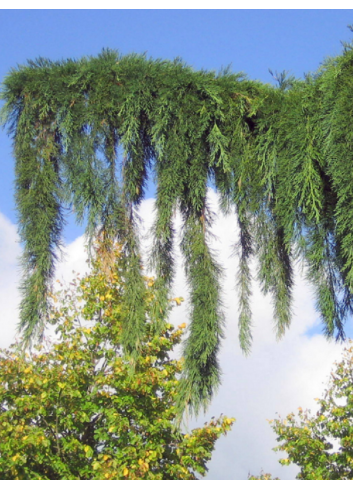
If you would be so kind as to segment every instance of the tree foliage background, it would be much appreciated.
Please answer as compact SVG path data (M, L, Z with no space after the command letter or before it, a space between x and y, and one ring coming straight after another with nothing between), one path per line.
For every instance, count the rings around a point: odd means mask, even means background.
M284 418L280 418L270 422L277 437L277 441L282 442L274 450L287 452L287 458L280 459L281 465L298 464L300 471L296 478L300 480L353 480L353 420L352 416L353 402L353 346L351 341L350 344L344 351L342 360L336 364L334 369L331 373L327 389L322 399L317 399L319 406L317 413L312 415L310 411L299 408L297 417L292 412Z
M50 345L38 345L31 354L21 352L14 344L10 349L0 351L0 479L7 480L192 480L205 474L217 439L231 429L234 419L221 416L185 434L175 421L180 412L178 408L178 386L181 381L182 361L170 359L171 350L180 342L185 323L176 328L165 322L158 336L153 333L156 316L154 279L144 279L143 304L148 325L138 357L122 356L121 342L128 305L124 276L120 267L121 256L118 248L113 253L117 259L109 264L101 256L96 260L92 272L84 278L76 277L68 288L51 295L50 323L56 327L56 340Z
M151 264L156 272L160 317L155 323L157 333L161 327L175 268L173 214L179 208L183 221L182 251L190 290L191 320L188 339L184 349L186 380L184 386L184 401L196 410L209 399L221 380L217 355L223 333L223 315L220 284L222 268L209 246L210 230L213 217L207 206L207 184L216 185L224 212L233 212L239 224L240 233L237 247L240 263L236 274L239 302L239 338L244 351L248 352L251 345L251 286L250 259L256 257L258 278L264 292L271 295L277 337L281 337L290 323L292 311L293 263L298 259L305 264L307 277L315 288L317 305L328 337L344 338L344 320L352 311L353 264L352 243L352 86L353 50L347 44L341 56L326 61L317 72L301 80L277 76L278 86L267 85L227 71L218 73L193 70L178 59L173 62L149 59L137 55L121 56L115 51L103 51L99 57L59 62L39 59L11 71L4 81L2 96L5 101L3 119L13 139L16 162L16 194L20 233L24 243L21 324L27 343L41 337L47 317L49 296L56 262L60 255L61 237L67 205L74 210L79 221L87 220L87 234L92 238L98 235L120 240L124 247L129 304L123 340L124 348L131 353L139 351L146 326L142 305L143 283L136 226L138 205L143 198L148 176L152 174L157 183L156 216Z

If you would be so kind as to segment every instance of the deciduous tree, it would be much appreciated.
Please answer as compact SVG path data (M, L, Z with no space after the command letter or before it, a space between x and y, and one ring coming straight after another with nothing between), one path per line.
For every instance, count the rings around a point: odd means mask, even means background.
M317 399L319 406L317 413L313 415L308 411L300 408L297 417L292 413L283 419L277 419L273 421L273 428L281 443L275 450L287 452L287 457L280 460L281 465L297 464L301 469L296 479L305 480L353 480L353 342L344 351L343 359L336 366L331 374L328 387L322 399Z
M128 314L127 283L119 268L120 258L107 264L107 257L98 256L91 274L82 279L75 277L70 288L51 295L50 322L58 334L49 346L39 345L30 354L21 352L15 347L0 352L0 478L4 480L20 479L24 480L193 479L205 474L216 440L230 429L234 420L223 416L185 434L175 421L177 416L178 391L183 362L170 359L170 352L180 341L185 323L176 328L166 322L160 327L158 336L154 332L160 306L157 302L153 279L144 279L143 306L148 326L137 356L123 356L121 344L125 321Z

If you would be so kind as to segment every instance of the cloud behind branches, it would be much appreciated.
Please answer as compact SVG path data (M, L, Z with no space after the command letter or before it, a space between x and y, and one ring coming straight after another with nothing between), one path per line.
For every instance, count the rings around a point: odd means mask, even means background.
M258 286L254 284L252 300L254 314L253 343L251 355L246 357L242 354L238 342L237 318L238 314L235 284L236 257L232 256L233 246L237 239L237 229L234 216L215 218L213 230L215 235L221 237L212 243L224 268L223 299L226 306L226 336L222 344L220 360L223 373L222 384L208 410L207 417L223 413L238 419L232 431L226 438L219 441L209 467L208 479L228 479L239 480L247 478L248 473L259 474L262 469L284 479L294 479L296 472L296 467L282 467L276 462L280 455L271 450L276 444L275 437L266 419L273 419L277 413L284 415L301 407L315 409L314 398L320 396L324 389L324 383L332 367L333 361L339 358L343 345L328 341L320 334L312 334L309 330L317 330L318 316L313 307L313 293L297 270L294 297L294 317L291 327L280 342L276 341L273 326L271 301L262 295ZM13 342L18 317L18 306L20 298L17 288L19 277L18 259L20 251L16 226L0 213L0 304L2 319L0 344L3 348ZM84 241L82 236L67 246L65 260L57 269L57 278L70 282L72 270L83 274L87 269ZM182 306L174 309L170 320L177 324L188 321L187 290L180 255L173 295L186 298ZM142 233L147 235L153 219L153 198L141 203ZM210 208L217 214L217 195L210 189L208 196ZM189 428L199 425L204 420L202 415L197 420L189 419ZM143 248L148 250L149 242L147 236L142 241ZM176 215L176 227L179 220Z

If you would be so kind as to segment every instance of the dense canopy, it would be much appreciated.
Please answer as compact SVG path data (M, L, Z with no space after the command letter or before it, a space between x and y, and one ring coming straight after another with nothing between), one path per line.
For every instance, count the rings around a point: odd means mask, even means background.
M67 206L76 213L78 221L86 221L88 236L102 235L123 242L126 257L127 285L130 290L130 314L125 326L125 347L129 352L138 349L144 329L145 316L141 301L142 285L136 210L143 199L148 177L152 174L156 183L156 219L153 230L154 242L151 263L156 274L162 312L174 277L174 236L173 217L176 209L180 210L183 222L181 247L190 289L191 324L184 352L187 383L184 399L195 407L209 399L220 378L217 354L222 336L223 318L220 281L222 269L209 245L212 216L207 204L207 186L212 183L218 191L223 211L233 213L239 224L240 233L237 248L240 259L236 277L239 294L239 335L242 348L247 352L251 344L251 286L250 259L257 257L257 276L264 292L271 294L277 337L290 325L294 263L298 258L305 263L308 278L315 288L317 305L328 337L344 338L344 319L352 312L353 270L353 159L353 49L347 45L341 56L326 61L317 73L300 80L278 76L278 87L249 80L244 76L226 71L218 73L194 70L180 61L151 60L139 55L120 56L116 51L104 51L97 57L57 62L40 59L12 70L3 83L4 119L13 138L16 167L16 197L21 238L24 242L21 325L26 340L41 336L46 319L48 295L59 251Z

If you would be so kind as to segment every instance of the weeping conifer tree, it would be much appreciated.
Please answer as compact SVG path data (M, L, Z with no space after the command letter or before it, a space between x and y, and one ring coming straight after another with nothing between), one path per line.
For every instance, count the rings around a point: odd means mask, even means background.
M218 192L222 210L233 214L239 225L239 241L235 243L239 257L239 267L235 274L239 295L239 339L244 352L249 352L251 344L251 260L256 258L258 279L264 292L272 297L276 335L279 339L291 323L294 260L304 262L308 279L315 288L317 304L328 337L344 339L344 321L353 308L353 135L351 116L353 109L353 49L347 45L342 55L326 62L318 72L301 80L279 77L277 87L252 81L240 74L196 71L182 63L148 59L137 55L122 56L114 51L104 51L97 57L57 62L40 59L12 70L3 82L2 97L5 101L3 116L13 141L16 164L16 200L19 219L19 231L24 244L22 294L20 326L26 344L41 339L47 318L48 302L56 263L59 258L66 207L73 209L79 222L86 221L88 238L104 237L103 244L117 239L123 244L130 315L124 330L124 348L131 353L137 351L146 326L141 297L143 286L136 217L139 204L143 200L149 172L156 180L156 218L153 230L153 251L150 258L157 277L157 306L163 319L175 271L173 214L179 209L183 222L181 247L190 291L191 321L188 339L184 350L185 370L180 397L181 406L197 410L206 404L221 380L217 355L223 334L224 321L220 289L222 269L209 245L212 220L207 201L207 184L212 181Z

